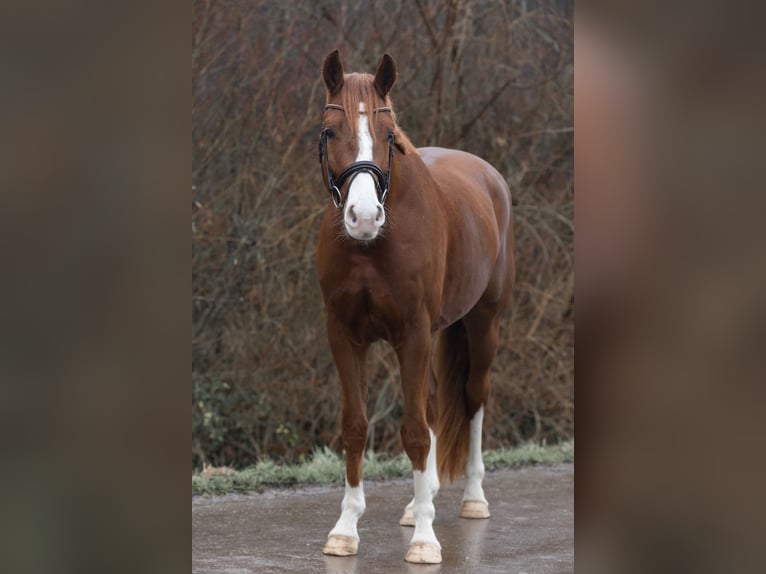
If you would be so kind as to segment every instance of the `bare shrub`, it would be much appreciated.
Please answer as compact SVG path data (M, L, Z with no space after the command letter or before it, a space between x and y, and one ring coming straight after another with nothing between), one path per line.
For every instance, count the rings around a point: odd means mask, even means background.
M517 282L513 307L503 323L501 349L493 368L493 387L486 419L486 447L493 448L531 439L552 441L573 436L573 90L571 2L556 2L556 11L535 2L393 0L384 4L325 1L316 4L198 0L193 4L192 39L192 413L192 464L245 466L263 457L297 458L324 444L339 448L340 390L324 332L324 313L315 273L314 254L320 218L328 201L318 169L316 143L324 94L319 72L322 57L332 48L340 47L347 69L371 71L387 49L399 63L400 76L393 94L400 123L416 145L438 145L460 148L484 157L505 174L515 198ZM397 360L386 344L378 344L370 352L370 447L382 451L398 451L401 404Z

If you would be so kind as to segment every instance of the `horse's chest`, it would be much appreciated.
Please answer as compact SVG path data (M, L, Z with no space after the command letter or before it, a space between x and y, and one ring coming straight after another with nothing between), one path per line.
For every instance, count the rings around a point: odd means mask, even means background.
M372 274L367 276L356 276L336 286L328 295L328 311L332 312L358 338L364 340L391 339L400 329L410 312L408 309L409 301L394 289L386 282Z

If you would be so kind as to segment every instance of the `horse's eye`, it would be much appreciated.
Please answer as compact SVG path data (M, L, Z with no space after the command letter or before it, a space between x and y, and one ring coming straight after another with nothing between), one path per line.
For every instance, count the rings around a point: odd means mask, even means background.
M333 128L327 127L325 130L326 137L329 139L334 139L335 137L335 132Z

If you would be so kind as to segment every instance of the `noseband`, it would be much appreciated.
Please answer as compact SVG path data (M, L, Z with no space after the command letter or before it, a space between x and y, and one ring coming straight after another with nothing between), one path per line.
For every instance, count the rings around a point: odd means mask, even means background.
M320 133L319 142L319 161L326 171L326 182L334 205L339 209L343 207L344 199L340 191L347 180L351 180L359 174L366 172L370 174L375 182L378 199L382 206L389 192L391 171L393 156L394 130L389 130L387 140L389 148L388 169L385 175L377 164L371 161L356 161L343 170L336 180L334 179L329 166L329 159L327 143L327 130L325 129ZM323 110L334 109L345 111L345 107L335 104L326 104ZM391 107L381 107L373 110L373 112L392 112Z

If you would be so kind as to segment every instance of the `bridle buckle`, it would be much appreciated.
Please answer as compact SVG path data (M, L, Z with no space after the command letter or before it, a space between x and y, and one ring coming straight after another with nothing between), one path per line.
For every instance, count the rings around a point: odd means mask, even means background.
M343 199L340 191L336 185L331 185L330 192L332 201L336 208L340 209L343 205Z

